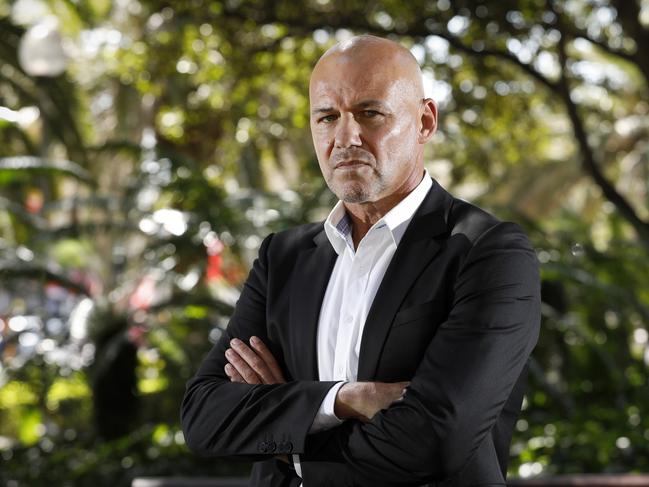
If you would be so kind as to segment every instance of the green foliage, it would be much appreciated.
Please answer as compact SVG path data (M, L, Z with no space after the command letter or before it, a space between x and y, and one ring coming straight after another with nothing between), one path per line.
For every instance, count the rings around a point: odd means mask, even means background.
M74 430L68 429L58 434L49 435L34 446L22 446L5 452L4 459L12 467L2 472L2 479L20 479L21 483L36 487L54 486L71 487L79 485L114 486L129 487L133 478L140 476L163 475L205 476L212 475L217 471L225 476L240 476L246 473L246 465L239 463L228 464L210 459L197 459L188 452L184 444L181 430L164 424L143 426L126 437L108 442L96 442L80 439Z
M198 0L190 2L43 1L42 7L57 17L71 54L65 74L52 78L29 76L18 61L18 46L30 23L19 23L14 0L0 3L0 317L0 451L5 461L0 482L15 480L21 485L127 485L135 475L239 473L248 467L198 459L184 449L177 417L184 386L223 327L263 234L323 217L334 202L321 179L308 132L308 83L311 67L326 48L356 32L388 36L410 47L422 65L428 90L440 104L439 131L427 155L430 174L456 193L523 225L537 247L543 275L543 330L530 367L531 385L512 445L510 473L636 471L649 469L647 406L649 294L646 277L649 242L648 176L649 42L646 1L542 2L536 0L480 1L235 1ZM100 397L123 397L129 421L113 423ZM127 432L107 439L106 423Z
M540 462L547 471L561 473L646 471L644 460L648 455L649 422L639 413L649 403L646 345L643 341L647 320L646 297L641 297L646 275L644 250L618 239L606 252L600 252L587 243L589 230L578 215L566 214L561 225L571 230L563 235L559 232L539 246L539 258L544 261L543 270L545 306L542 335L533 360L531 371L533 392L527 396L527 406L517 426L520 433L512 448L519 462Z

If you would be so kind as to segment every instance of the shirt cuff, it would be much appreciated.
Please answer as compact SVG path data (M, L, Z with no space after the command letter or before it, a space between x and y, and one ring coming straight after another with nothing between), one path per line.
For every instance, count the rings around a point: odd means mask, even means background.
M293 467L297 475L301 478L302 478L302 469L301 467L299 454L294 454L292 455Z
M336 397L339 390L345 383L341 381L332 386L323 400L311 426L309 430L309 434L318 432L330 429L343 423L343 421L336 416L334 410Z

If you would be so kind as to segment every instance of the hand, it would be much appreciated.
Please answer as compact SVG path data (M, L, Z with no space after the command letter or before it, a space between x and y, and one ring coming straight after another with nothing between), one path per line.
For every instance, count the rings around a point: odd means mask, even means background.
M231 348L226 350L225 355L228 361L224 368L225 372L232 382L252 384L270 384L285 383L286 381L277 362L262 340L254 336L250 338L250 347L240 340L236 338L230 341Z
M238 339L231 340L230 344L232 348L226 350L225 355L229 362L224 369L231 381L250 384L273 384L286 382L280 368L275 359L270 351L265 345L262 340L254 336L250 340L250 348L242 341ZM287 455L281 454L273 457L283 462L290 463Z
M334 411L337 417L341 419L356 419L365 422L370 421L380 410L385 409L393 403L397 401L402 400L409 382L388 383L380 382L351 382L343 385L338 392L335 401Z

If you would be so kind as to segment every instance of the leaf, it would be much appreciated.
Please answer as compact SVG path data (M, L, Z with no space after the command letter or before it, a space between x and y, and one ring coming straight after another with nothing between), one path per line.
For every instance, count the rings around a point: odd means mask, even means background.
M34 408L30 408L24 410L21 416L21 421L19 427L19 438L22 443L26 445L31 445L37 442L41 436L43 427L42 422L42 416L40 411Z
M63 173L71 176L92 186L96 185L95 184L90 173L74 162L66 160L48 160L33 156L16 156L0 158L0 173L7 171L18 171L25 172L29 171L40 172L52 172Z

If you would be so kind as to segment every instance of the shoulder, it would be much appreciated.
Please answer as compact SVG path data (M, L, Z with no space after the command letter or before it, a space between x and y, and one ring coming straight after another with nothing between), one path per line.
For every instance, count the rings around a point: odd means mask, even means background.
M457 257L457 284L458 289L470 282L476 282L483 286L500 281L511 283L512 279L529 286L525 289L537 289L539 281L538 261L534 248L522 228L516 223L501 220L490 213L468 202L453 197L447 219L448 229L448 248L454 249Z
M501 220L490 213L466 201L454 197L450 209L447 219L447 222L450 236L459 235L463 235L473 244L485 232L501 223Z
M447 217L448 232L450 238L460 238L466 241L472 247L479 245L491 244L499 246L506 246L513 245L531 249L531 245L523 229L517 223L503 221L487 211L466 201L453 197Z
M315 246L314 240L323 230L323 222L317 222L304 224L284 230L278 232L270 235L266 238L267 244L265 249L268 253L273 255L278 254L294 253Z

